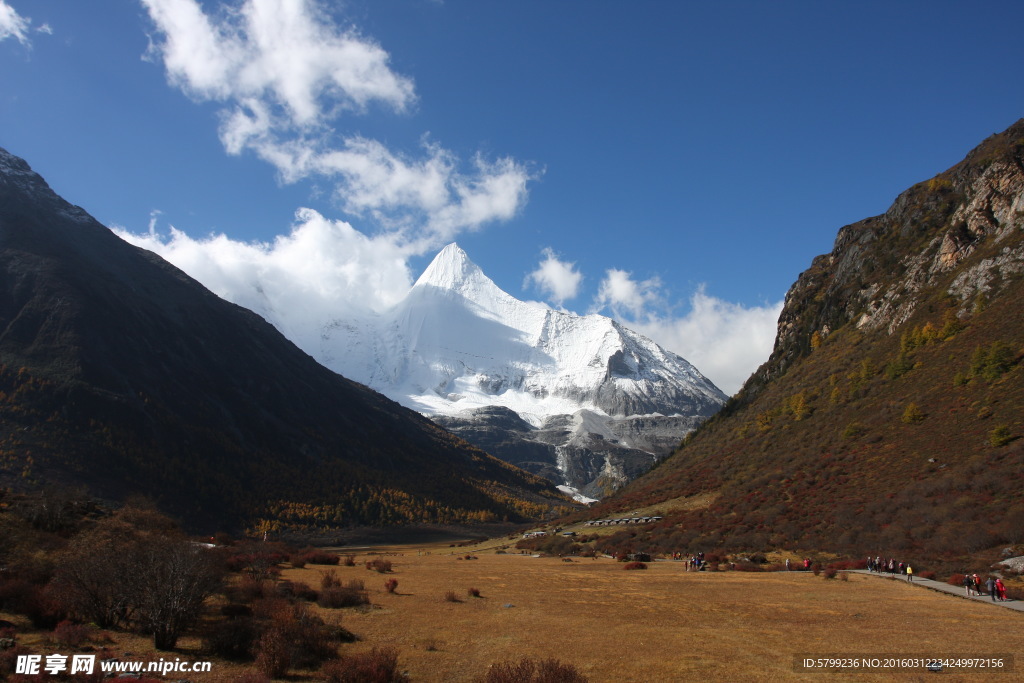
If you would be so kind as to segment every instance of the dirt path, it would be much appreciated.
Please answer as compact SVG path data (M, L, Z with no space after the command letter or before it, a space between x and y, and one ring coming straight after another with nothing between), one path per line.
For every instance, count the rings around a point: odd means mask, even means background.
M984 602L1024 613L1024 601L1011 599L1006 601L993 601L989 595L979 595L967 596L963 587L956 587L944 582L922 578L915 576L910 584L949 594L965 599ZM849 570L853 573L885 579L907 582L906 577L902 575L895 575L883 573L870 572L866 570Z

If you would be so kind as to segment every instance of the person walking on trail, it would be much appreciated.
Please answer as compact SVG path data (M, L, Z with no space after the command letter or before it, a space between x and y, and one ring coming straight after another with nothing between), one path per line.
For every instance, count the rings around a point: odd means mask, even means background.
M966 595L969 597L974 594L974 583L973 579L970 574L964 575L963 584L965 588Z
M986 588L988 589L992 602L997 600L996 586L996 582L994 578L990 576L986 582Z
M913 571L912 566L908 562L905 569L908 583L913 581Z
M998 597L1000 601L1006 601L1007 599L1006 591L1005 586L1000 577L995 580L995 587Z

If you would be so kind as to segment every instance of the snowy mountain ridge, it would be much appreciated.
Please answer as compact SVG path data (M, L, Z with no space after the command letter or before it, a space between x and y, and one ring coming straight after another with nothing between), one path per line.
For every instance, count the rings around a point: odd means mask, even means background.
M329 367L425 414L456 415L487 406L504 406L514 411L536 427L550 416L585 411L616 418L640 415L710 415L727 397L689 363L609 318L598 315L579 316L515 298L500 289L455 243L443 248L400 303L376 319L359 324L331 324L321 331L321 351Z
M442 249L403 299L383 314L333 321L321 327L316 357L328 367L422 413L487 452L591 498L599 498L647 470L660 457L667 455L683 436L722 405L727 397L687 361L603 315L582 316L519 300L500 289L455 243Z

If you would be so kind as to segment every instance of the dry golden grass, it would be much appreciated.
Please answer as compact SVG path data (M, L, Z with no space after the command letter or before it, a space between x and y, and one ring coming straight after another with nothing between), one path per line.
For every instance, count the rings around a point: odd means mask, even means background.
M574 559L571 563L554 558L480 552L479 547L453 548L445 544L375 549L393 563L393 574L369 572L363 563L374 556L360 551L356 567L333 567L341 580L362 579L370 593L372 607L326 611L313 605L327 620L339 621L362 640L339 647L342 655L390 645L399 651L399 666L414 681L474 681L495 662L553 658L575 666L592 681L664 682L698 680L833 680L837 674L803 674L793 671L794 655L1014 655L1017 667L1024 666L1024 643L1019 634L1024 615L995 606L964 600L900 582L853 574L848 581L829 580L806 573L685 572L682 562L653 562L643 571L625 571L622 564L609 559ZM183 638L176 653L153 653L151 639L113 632L115 653L132 652L128 659L159 658L205 660L198 638ZM254 665L216 661L211 674L188 674L194 683L231 683ZM843 680L931 680L929 673L848 674ZM285 569L282 578L318 586L323 567L310 565L303 569ZM22 639L36 651L48 650L42 635ZM319 680L317 672L293 672L288 681ZM994 675L946 676L942 680L991 680ZM388 578L398 579L397 592L389 595L384 584ZM460 602L445 601L447 591L453 591ZM999 679L1019 680L1020 670ZM469 588L478 588L481 597L470 597ZM457 559L470 554L480 559Z
M1019 637L1022 615L1001 608L971 602L902 583L855 575L849 581L827 580L808 574L686 573L682 563L654 562L644 571L623 571L623 565L608 559L579 559L572 562L520 555L479 554L477 559L459 559L474 548L392 548L394 573L386 576L365 571L362 555L356 568L339 567L341 578L363 578L371 595L373 608L343 612L343 624L363 640L342 647L342 652L361 652L382 645L398 648L400 666L415 681L471 681L484 674L491 663L525 658L555 658L574 665L593 681L778 680L802 679L826 680L829 674L797 674L792 667L794 654L835 655L1013 654L1024 666L1024 642ZM284 577L316 584L316 569L287 570ZM388 594L383 586L387 576L399 580L397 594ZM893 680L893 674L856 675L855 680ZM462 602L446 602L443 596L451 589ZM468 597L470 587L480 590L481 598ZM914 680L916 676L903 672L898 680Z

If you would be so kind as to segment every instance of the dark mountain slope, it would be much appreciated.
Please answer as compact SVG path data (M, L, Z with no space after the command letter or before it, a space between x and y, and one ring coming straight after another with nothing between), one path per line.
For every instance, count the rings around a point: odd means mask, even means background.
M21 160L0 150L0 412L0 471L9 484L82 483L101 495L117 498L131 492L147 493L169 510L194 522L235 524L263 519L304 523L366 524L473 521L538 514L550 504L562 502L548 485L486 455L389 400L320 366L255 314L224 301L157 256L126 244L84 212L61 199Z
M1024 542L1024 349L1024 120L986 141L953 168L902 193L887 213L840 229L833 252L816 258L788 292L773 355L725 408L682 444L675 454L594 514L652 506L675 511L659 527L617 542L670 549L822 549L860 554L915 553L932 557L968 553Z

